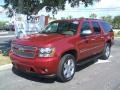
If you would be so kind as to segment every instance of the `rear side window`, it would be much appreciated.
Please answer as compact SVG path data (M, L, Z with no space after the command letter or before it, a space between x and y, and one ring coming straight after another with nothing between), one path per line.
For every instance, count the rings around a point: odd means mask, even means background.
M90 30L90 23L86 21L84 23L83 21L81 32L85 30Z
M98 22L96 22L92 21L92 24L94 31L95 34L100 34L101 32L100 26L99 26Z
M111 32L112 30L112 26L106 22L102 22L100 23L103 28L105 32Z

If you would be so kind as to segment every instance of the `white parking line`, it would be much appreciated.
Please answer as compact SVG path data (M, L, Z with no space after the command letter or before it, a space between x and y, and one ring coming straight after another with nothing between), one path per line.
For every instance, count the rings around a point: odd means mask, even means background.
M0 34L8 34L8 32L0 32Z
M95 64L107 63L110 63L112 61L110 59L106 60L101 60L99 59ZM112 58L113 56L112 55L108 58Z
M110 59L111 58L114 56L110 55Z
M15 37L15 35L8 35L4 36L0 36L0 38L4 38Z
M100 60L100 59L94 64L106 63L112 62L109 60Z

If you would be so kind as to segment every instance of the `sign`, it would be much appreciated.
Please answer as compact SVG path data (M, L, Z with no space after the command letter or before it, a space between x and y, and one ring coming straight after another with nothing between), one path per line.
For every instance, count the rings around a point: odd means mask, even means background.
M16 16L15 14L14 23L15 29L15 33L16 37L23 37L28 35L31 34L39 33L45 26L46 25L48 24L48 16L47 16L40 15L42 16L33 15L29 16L18 14Z

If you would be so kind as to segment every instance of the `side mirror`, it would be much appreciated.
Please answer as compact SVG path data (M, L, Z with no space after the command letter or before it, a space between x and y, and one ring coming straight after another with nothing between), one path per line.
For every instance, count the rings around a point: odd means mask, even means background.
M92 31L90 30L84 30L81 32L81 36L87 36L92 34Z

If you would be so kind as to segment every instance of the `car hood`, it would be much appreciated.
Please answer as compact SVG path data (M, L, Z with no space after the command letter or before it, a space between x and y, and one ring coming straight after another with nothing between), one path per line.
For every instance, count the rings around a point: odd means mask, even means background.
M25 37L17 39L15 39L12 41L18 44L31 45L36 46L40 45L38 46L44 46L50 44L54 42L58 42L57 41L65 38L66 36L65 35L55 34L36 34L32 35L29 35Z

